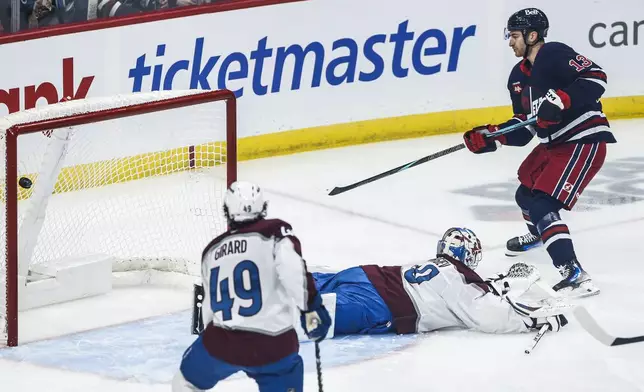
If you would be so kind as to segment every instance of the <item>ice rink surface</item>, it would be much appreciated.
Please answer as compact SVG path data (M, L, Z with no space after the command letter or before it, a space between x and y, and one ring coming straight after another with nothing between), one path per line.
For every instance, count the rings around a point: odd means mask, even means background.
M475 155L463 150L332 198L326 194L333 187L354 182L461 142L458 134L341 148L240 163L239 178L260 183L269 197L269 216L289 220L302 242L304 255L311 269L338 269L368 263L387 265L417 262L432 257L439 237L450 226L467 226L475 231L483 243L484 257L477 271L482 277L505 269L518 259L505 258L503 250L506 239L526 232L514 200L517 168L535 142L524 148L504 147L492 154ZM474 391L630 392L644 390L644 343L606 348L583 331L571 317L571 323L560 332L547 334L530 356L522 352L534 334L489 335L467 331L443 331L414 336L360 337L328 340L321 344L325 391L407 391L411 392ZM117 290L106 297L80 301L21 319L48 336L59 336L67 323L82 325L89 331L27 343L16 349L0 349L0 391L21 392L106 391L170 391L168 382L192 336L188 335L190 293L176 288L141 287ZM619 144L609 145L606 164L580 200L574 212L561 214L571 231L579 259L601 290L601 295L580 300L608 331L621 336L644 335L643 239L644 223L644 120L621 120L611 122ZM522 259L536 265L545 280L555 283L558 275L544 250L537 250ZM304 342L301 349L306 363L305 391L317 391L312 345ZM240 375L215 387L219 391L255 391L254 382ZM150 315L140 320L123 315L133 313Z

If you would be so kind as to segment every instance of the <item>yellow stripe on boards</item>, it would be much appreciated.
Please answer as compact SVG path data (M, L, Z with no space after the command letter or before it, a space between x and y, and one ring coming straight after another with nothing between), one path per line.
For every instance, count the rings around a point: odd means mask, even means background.
M238 141L238 160L241 161L344 146L462 132L476 126L491 123L498 123L508 120L513 114L510 106L499 106L412 115L322 126L242 138ZM214 166L225 160L225 143L211 143L194 147L191 166L191 155L188 147L155 153L141 154L136 156L75 166L63 169L59 177L55 192L65 192L101 186L167 174L188 169ZM602 99L604 110L609 120L618 119L644 117L644 96L631 96L627 97L611 97ZM21 200L29 197L32 188L28 190L19 187L19 196ZM35 183L37 177L33 174L27 176Z
M369 120L309 128L249 137L240 139L238 152L239 160L247 160L338 147L348 146L367 143L429 136L452 133L460 133L479 125L500 123L508 120L514 115L510 106L493 107L448 111ZM615 97L602 99L604 110L609 120L627 118L644 117L644 96L633 96L629 97Z

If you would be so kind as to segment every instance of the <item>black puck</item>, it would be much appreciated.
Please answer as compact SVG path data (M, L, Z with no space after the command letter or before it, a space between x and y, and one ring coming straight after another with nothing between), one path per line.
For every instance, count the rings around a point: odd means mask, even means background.
M19 184L22 188L27 189L31 188L32 184L32 182L29 178L25 177L21 177L19 180Z

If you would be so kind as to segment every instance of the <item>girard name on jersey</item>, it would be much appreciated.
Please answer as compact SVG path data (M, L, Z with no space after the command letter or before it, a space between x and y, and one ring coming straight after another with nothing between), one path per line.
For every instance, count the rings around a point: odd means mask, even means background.
M229 254L245 253L247 250L247 241L243 239L236 239L224 243L217 248L214 253L214 259L217 260L220 258Z

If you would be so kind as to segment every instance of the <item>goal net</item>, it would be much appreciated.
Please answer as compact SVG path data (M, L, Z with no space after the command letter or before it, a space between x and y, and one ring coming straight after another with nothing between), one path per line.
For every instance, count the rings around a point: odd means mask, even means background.
M158 270L198 276L202 250L210 240L225 230L226 223L222 213L223 196L227 185L236 179L236 112L234 95L228 91L207 92L193 90L138 93L65 102L15 113L0 119L0 147L4 152L0 172L0 197L5 213L1 220L0 237L5 250L0 257L0 344L16 345L18 341L18 315L23 310L99 294L111 290L111 273L140 270Z

